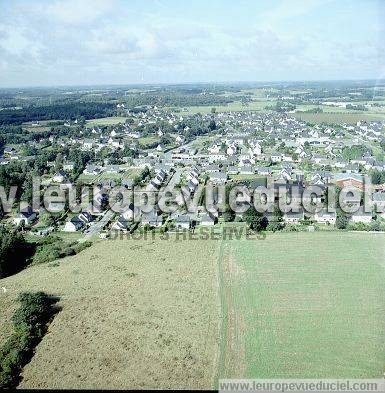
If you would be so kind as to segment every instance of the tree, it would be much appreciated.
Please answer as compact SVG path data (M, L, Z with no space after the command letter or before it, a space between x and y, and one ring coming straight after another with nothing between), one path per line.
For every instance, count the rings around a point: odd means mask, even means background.
M385 171L380 171L376 169L372 171L371 178L373 184L380 184L385 183Z
M273 219L269 221L267 228L267 230L269 230L275 232L281 230L285 227L285 224L283 218L283 214L277 205L276 207L275 205L273 215Z
M58 171L63 169L63 157L61 153L57 154L55 161L55 170Z
M50 226L55 226L56 221L54 216L48 212L43 212L45 213L40 214L39 220L41 224L42 224L49 227Z
M11 231L4 228L0 228L0 278L6 277L19 271L25 267L27 263L26 258L28 254L29 247L24 238L21 234L15 231Z
M215 121L213 120L211 120L208 126L209 130L213 131L214 130L217 128L216 125Z
M348 224L348 219L346 215L341 211L339 211L337 212L336 223L336 227L339 229L346 229Z
M226 207L226 211L225 211L222 216L225 222L230 222L234 221L235 217L235 213L229 208L228 210Z
M259 212L252 206L244 213L243 218L245 221L249 226L249 228L256 231L260 231L265 230L268 224L268 219L263 214Z

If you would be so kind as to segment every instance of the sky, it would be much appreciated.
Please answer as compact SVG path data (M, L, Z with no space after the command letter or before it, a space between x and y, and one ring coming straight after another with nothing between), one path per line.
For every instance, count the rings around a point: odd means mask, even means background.
M185 1L163 0L0 0L0 87L157 83L183 83L206 82L380 79L385 77L385 0L204 0Z

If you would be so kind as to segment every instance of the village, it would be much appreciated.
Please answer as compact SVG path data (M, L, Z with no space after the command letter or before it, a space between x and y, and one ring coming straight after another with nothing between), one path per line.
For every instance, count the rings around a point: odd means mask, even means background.
M110 126L89 125L85 123L78 136L49 136L48 140L40 139L35 145L47 144L58 150L65 146L90 154L80 176L73 178L74 164L64 156L60 162L46 162L50 169L41 184L42 190L46 187L55 185L65 192L76 189L79 184L94 187L94 204L75 214L70 212L64 201L53 203L36 212L28 204L8 219L15 225L40 235L45 235L54 231L81 232L87 237L94 235L106 237L110 231L132 231L138 228L190 229L200 225L213 225L226 221L242 221L242 215L231 216L208 212L202 204L194 214L182 208L171 214L166 214L155 207L151 212L143 212L132 203L120 215L111 210L108 204L108 191L119 186L130 190L140 185L156 193L161 189L184 189L193 196L199 185L235 185L244 184L252 188L258 186L287 187L288 193L292 186L318 186L326 190L327 186L332 184L340 187L352 186L362 191L364 187L365 177L372 178L374 172L380 174L379 179L371 184L371 212L366 211L361 207L347 217L346 221L355 224L371 225L377 219L377 226L385 216L385 182L381 176L385 169L385 162L378 159L384 137L384 122L359 122L355 125L343 123L337 127L317 124L311 125L294 117L290 114L269 112L263 113L249 111L216 113L215 108L207 115L186 115L154 106L136 112L125 110L123 103L116 108L127 116L127 121ZM347 224L337 226L337 212L321 211L308 216L303 209L297 212L283 214L283 220L288 226L310 224L344 229ZM0 164L5 165L17 161L28 161L31 157L22 156L18 145L5 147ZM48 226L40 222L40 217L44 216L44 208L52 218ZM200 124L208 124L207 129L195 130L193 125L198 117ZM78 124L76 120L63 122L65 127ZM30 126L38 127L40 123L36 122ZM123 156L128 151L131 155Z

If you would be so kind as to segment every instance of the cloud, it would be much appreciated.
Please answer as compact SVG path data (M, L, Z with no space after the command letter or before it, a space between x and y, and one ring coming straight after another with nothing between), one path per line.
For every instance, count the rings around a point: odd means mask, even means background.
M48 19L55 23L62 23L68 25L88 25L96 22L103 17L109 16L116 8L117 3L113 0L55 0L51 2L31 5L28 12Z
M352 75L375 76L383 63L385 40L373 40L373 26L365 25L358 19L345 26L350 32L340 35L338 20L330 14L334 30L329 32L314 27L319 7L326 4L337 6L339 2L328 0L291 1L264 2L264 10L248 15L248 24L231 18L231 9L224 3L222 8L211 11L202 3L197 2L192 5L200 18L190 16L188 12L176 12L166 0L161 2L137 3L133 1L41 0L16 0L0 10L0 52L1 64L0 85L16 83L49 84L65 83L69 84L89 81L93 83L122 83L159 80L169 82L230 79L299 79L307 75L335 78Z

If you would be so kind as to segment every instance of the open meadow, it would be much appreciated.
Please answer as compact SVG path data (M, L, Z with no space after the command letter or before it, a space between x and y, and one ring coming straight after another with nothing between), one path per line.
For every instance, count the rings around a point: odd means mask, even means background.
M16 275L0 280L0 286L8 290L0 295L1 341L11 333L10 317L16 306L15 299L19 291L42 290L60 297L62 311L57 314L31 361L23 370L22 388L215 388L219 377L301 378L320 377L381 377L385 367L385 287L385 235L381 234L334 232L267 233L265 238L208 240L176 240L172 233L169 240L161 240L158 234L146 240L101 240L78 255L29 268Z
M337 232L318 232L312 233L290 233L270 234L263 240L229 240L222 243L219 260L222 304L222 341L219 375L229 378L243 377L248 378L379 378L383 375L385 363L385 287L385 236L381 234L345 233Z
M0 340L10 332L10 316L17 305L13 303L19 291L40 290L60 296L61 311L55 318L49 327L48 333L38 347L32 361L24 368L22 388L213 388L217 366L215 357L218 345L218 306L215 275L217 242L206 242L205 248L197 248L197 241L180 241L150 240L110 240L97 243L77 256L29 268L14 276L1 280L1 286L7 289L6 294L0 294L0 314L5 317L0 329Z
M354 124L354 125L359 121L383 121L385 118L385 113L365 112L356 111L354 112L330 112L314 113L298 112L293 114L296 118L307 122L314 123L339 124L341 123Z
M102 126L115 125L121 123L123 123L124 124L126 120L126 117L117 116L113 116L111 117L99 118L88 120L86 122L87 126L95 126L99 125Z

